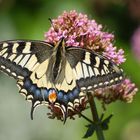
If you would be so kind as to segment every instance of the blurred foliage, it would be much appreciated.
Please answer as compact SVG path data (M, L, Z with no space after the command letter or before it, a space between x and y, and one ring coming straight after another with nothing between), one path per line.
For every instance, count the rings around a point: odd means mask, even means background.
M0 40L19 39L31 39L44 40L44 32L46 32L50 26L49 18L55 18L65 10L76 10L83 13L87 14L90 18L94 18L99 23L103 24L105 28L103 29L106 31L113 32L116 37L116 42L114 42L117 46L124 49L127 60L123 66L127 76L129 76L136 84L140 89L140 63L136 61L131 51L130 39L134 31L137 27L139 23L134 19L130 16L130 12L125 1L121 0L117 2L114 0L108 0L104 2L101 0L88 0L84 1L80 0L74 1L76 0L62 0L58 1L54 0L0 0ZM0 140L6 140L8 139L13 140L17 139L36 140L47 140L45 139L54 140L64 139L71 140L71 139L80 140L86 130L84 126L88 123L85 120L77 118L74 122L72 119L67 121L66 125L56 120L48 120L45 114L46 112L46 107L39 107L36 112L34 121L31 121L29 117L29 109L30 103L25 102L21 96L17 94L18 91L15 85L15 81L4 75L0 74ZM132 139L129 136L136 134L138 136L140 132L140 128L136 125L133 125L133 130L137 129L137 131L128 131L131 126L131 122L140 121L140 113L139 109L140 103L140 96L138 93L131 104L126 104L121 102L117 102L113 104L108 105L106 114L108 117L113 111L114 116L110 123L109 130L105 132L106 140L126 140L128 136L130 140L136 140L140 139L140 137L138 138L133 137ZM94 137L88 139L96 139L95 135ZM88 110L84 113L88 114Z

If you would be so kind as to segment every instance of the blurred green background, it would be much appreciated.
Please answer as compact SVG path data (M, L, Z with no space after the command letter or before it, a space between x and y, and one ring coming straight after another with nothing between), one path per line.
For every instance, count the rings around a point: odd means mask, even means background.
M87 14L89 18L93 18L99 23L103 24L106 31L112 32L115 34L116 38L115 44L119 47L124 49L127 60L123 67L127 76L139 87L140 87L140 61L135 59L135 54L132 52L131 39L135 30L136 30L140 23L140 0L117 0L119 1L111 0L57 0L59 1L53 0L0 0L0 40L23 39L31 39L44 40L44 33L49 29L50 25L48 18L55 18L59 15L65 10L74 10ZM18 90L16 86L16 81L1 73L0 74L0 140L46 140L81 140L86 130L85 126L87 123L85 120L77 118L75 121L69 119L64 126L62 122L55 120L51 120L46 117L47 107L39 107L35 112L35 116L32 122L29 115L30 109L31 104L25 101L22 96L18 94ZM107 106L107 110L106 115L114 113L114 117L112 119L110 123L110 128L107 132L106 130L105 133L106 140L140 140L140 95L138 94L134 97L134 101L130 104L128 104L118 101ZM96 140L96 135L88 139L91 140ZM89 112L84 112L89 116Z

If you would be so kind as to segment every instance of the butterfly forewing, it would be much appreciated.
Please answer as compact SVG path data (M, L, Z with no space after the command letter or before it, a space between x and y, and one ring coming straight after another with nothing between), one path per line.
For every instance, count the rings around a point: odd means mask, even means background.
M85 91L92 90L99 88L102 88L108 86L114 85L122 81L123 77L123 75L122 70L118 68L118 66L111 61L104 57L90 50L80 48L72 47L68 47L67 50L67 58L71 66L76 77L76 81L78 88L79 86L81 90L87 90Z
M51 51L52 46L42 41L26 41L14 40L12 41L6 41L0 42L0 69L9 75L15 78L20 79L20 77L24 77L31 73L37 65L38 65L48 58L50 57ZM25 73L27 74L22 74Z

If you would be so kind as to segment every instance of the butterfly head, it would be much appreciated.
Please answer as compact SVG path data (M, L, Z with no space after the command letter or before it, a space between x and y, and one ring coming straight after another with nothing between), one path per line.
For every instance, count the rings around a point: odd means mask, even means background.
M63 52L65 52L65 48L66 44L65 46L65 40L63 36L60 40L61 41L58 41L54 48L56 51L61 50Z

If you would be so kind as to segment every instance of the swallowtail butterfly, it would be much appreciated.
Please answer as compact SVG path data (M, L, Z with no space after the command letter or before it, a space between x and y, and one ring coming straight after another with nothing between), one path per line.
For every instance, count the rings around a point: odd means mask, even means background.
M19 92L25 96L27 100L32 102L31 115L32 120L33 118L33 111L38 105L45 104L56 107L60 109L62 114L62 120L64 120L68 117L68 113L71 109L72 112L76 107L76 106L81 104L83 97L86 92L93 91L98 88L102 88L120 83L123 79L123 73L121 69L119 69L117 65L103 56L96 53L94 51L78 47L70 46L65 46L65 42L62 38L55 46L49 43L43 41L23 40L18 40L4 41L0 42L0 70L12 77L16 79L19 88Z

